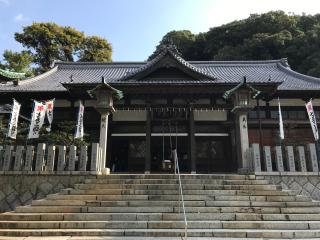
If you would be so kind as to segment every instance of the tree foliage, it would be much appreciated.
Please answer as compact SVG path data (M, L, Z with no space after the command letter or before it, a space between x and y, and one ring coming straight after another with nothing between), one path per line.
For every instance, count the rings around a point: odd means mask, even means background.
M24 27L22 32L15 33L15 40L22 44L25 49L20 53L13 53L10 51L5 51L4 58L7 63L2 63L2 67L15 70L16 71L24 71L31 67L35 67L36 72L42 72L47 71L55 60L66 61L95 61L99 62L104 61L111 61L112 51L112 47L106 39L96 36L87 36L82 32L68 26L60 26L54 23L36 23L36 22L28 26Z
M156 48L158 50L165 39L170 38L186 60L256 60L277 59L287 57L292 68L302 73L314 76L320 77L320 14L314 15L297 15L287 14L281 11L272 11L264 14L252 14L247 19L236 21L217 27L211 28L208 32L197 34L192 34L189 30L175 31L171 31L165 35Z
M73 144L79 146L88 144L90 141L90 135L86 133L83 140L78 139L74 139L74 135L76 123L73 121L62 121L52 125L52 131L48 132L46 129L48 126L47 121L42 128L41 127L39 138L33 139L27 139L28 134L29 130L29 122L22 119L19 120L18 125L18 130L17 137L15 140L7 138L8 128L8 119L4 119L0 124L0 145L12 144L23 145L27 144L31 145L35 145L39 143L45 143L49 145L62 145L69 146Z
M89 61L100 62L111 61L112 49L111 45L104 39L100 37L96 36L90 36L92 37L87 37L83 42L83 46L81 49L79 56L79 61Z

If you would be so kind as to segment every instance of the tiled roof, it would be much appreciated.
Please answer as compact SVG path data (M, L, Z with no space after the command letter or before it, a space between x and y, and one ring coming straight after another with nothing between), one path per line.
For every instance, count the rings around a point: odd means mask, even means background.
M237 84L246 76L247 82L257 84L280 83L279 90L320 90L320 79L300 74L291 70L284 59L279 60L259 61L190 61L188 62L176 55L180 64L184 64L189 69L199 74L204 78L194 79L182 79L162 78L152 79L147 76L141 79L135 79L134 76L148 68L158 60L146 62L122 62L100 63L84 63L79 62L75 63L61 62L57 62L51 70L39 76L20 81L18 86L14 86L11 81L5 84L0 84L0 92L17 91L28 91L32 92L37 91L45 92L50 91L67 91L60 83L77 84L90 84L94 85L101 82L101 77L104 76L107 83L120 85L121 84L185 84Z
M169 55L169 57L173 59L179 64L188 70L189 70L195 73L199 74L200 78L203 79L214 79L214 76L206 71L190 63L182 58L178 53L174 51L170 48L164 48L163 51L154 58L151 60L147 62L139 68L127 73L127 74L119 79L117 79L117 81L121 81L126 80L135 79L135 76L155 66L167 55Z

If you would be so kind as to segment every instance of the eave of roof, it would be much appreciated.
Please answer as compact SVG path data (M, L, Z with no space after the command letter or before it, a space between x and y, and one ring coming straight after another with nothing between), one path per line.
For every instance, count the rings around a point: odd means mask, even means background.
M9 79L21 79L25 77L25 73L14 72L12 71L1 69L0 70L0 76L2 76Z

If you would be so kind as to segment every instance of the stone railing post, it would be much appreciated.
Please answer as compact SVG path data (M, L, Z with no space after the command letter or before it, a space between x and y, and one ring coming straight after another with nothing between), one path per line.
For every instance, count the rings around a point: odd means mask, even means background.
M100 160L99 161L100 155L100 148L98 143L92 143L91 156L91 160L90 171L95 172L99 172L100 170L99 166Z
M82 145L80 149L80 154L79 169L78 167L79 171L86 171L87 161L88 157L87 156L87 150L88 150L87 146L83 145Z
M75 171L75 165L76 159L77 147L75 145L71 145L69 150L68 169L70 171Z
M26 171L32 171L33 160L34 156L34 146L28 145L26 149L26 157L24 166L23 170Z
M66 146L59 146L58 149L58 158L57 167L57 171L63 171L65 170L65 166L66 152Z
M13 146L9 145L6 145L5 148L4 156L3 167L3 171L9 171L11 167L12 157L13 153L12 155Z
M52 145L51 145L49 146L48 147L47 162L45 167L45 171L50 171L48 172L54 171L54 167L55 155L55 151L56 147Z
M265 146L263 147L264 155L264 161L265 167L267 172L272 172L273 168L272 170L272 166L271 151L270 146Z
M276 161L277 171L282 172L284 171L283 159L282 148L281 146L275 146L275 151Z
M3 146L0 146L0 170L4 169L3 168L3 163L4 151Z
M302 146L298 146L297 149L298 155L298 159L299 169L303 172L307 172L306 160L304 147Z
M291 146L286 146L286 155L287 159L286 160L287 168L290 172L294 172L296 171L295 164L294 154L293 147Z
M16 171L20 171L21 169L23 160L24 146L20 146L20 145L16 147L16 151L15 156L14 166L13 170Z
M310 170L314 172L318 172L319 170L317 158L316 148L314 143L309 143L308 145L307 143L308 156L309 160L308 158L308 166Z
M36 161L35 167L35 171L43 171L45 163L44 160L46 145L47 144L41 143L40 142L37 146Z
M259 144L254 143L254 144L251 145L251 150L253 167L254 172L261 172L261 164L260 149Z

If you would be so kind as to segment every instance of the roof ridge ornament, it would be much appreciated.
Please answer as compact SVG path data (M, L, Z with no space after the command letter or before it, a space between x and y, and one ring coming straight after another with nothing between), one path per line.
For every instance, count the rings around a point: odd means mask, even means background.
M174 43L172 39L173 38L168 37L164 37L162 41L161 41L159 46L156 50L156 51L151 54L151 56L149 56L148 61L152 61L155 58L162 54L166 54L164 53L169 52L172 54L182 58L182 54L178 49L176 45Z
M282 58L281 57L280 62L284 67L290 68L290 66L288 62L288 59L286 58Z
M177 47L174 43L172 39L173 38L167 37L165 37L160 45L160 49L163 51L170 51L180 57L182 57L182 53L180 52L179 51Z

